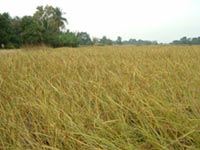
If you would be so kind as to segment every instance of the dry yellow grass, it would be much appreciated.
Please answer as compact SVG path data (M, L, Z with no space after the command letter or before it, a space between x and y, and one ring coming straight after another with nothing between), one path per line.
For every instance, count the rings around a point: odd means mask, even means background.
M196 46L120 46L110 47L96 47L70 48L37 50L9 52L0 52L0 150L99 150L195 150L200 149L200 47Z

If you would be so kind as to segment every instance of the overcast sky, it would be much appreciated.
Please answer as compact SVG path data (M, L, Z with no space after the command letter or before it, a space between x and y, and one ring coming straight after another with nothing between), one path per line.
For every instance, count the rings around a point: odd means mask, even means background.
M131 38L147 40L156 40L159 42L170 42L173 40L178 39L184 36L191 37L195 37L200 36L200 0L11 0L0 0L0 13L7 12L13 17L16 16L32 15L36 11L36 7L40 5L50 5L61 8L63 12L66 12L65 16L68 20L69 24L67 28L73 31L85 31L89 33L92 37L101 37L105 35L109 38L115 40L117 36L121 36L125 40Z

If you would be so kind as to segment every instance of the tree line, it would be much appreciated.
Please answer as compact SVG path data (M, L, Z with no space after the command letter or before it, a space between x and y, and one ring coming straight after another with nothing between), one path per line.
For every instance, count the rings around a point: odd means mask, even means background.
M31 16L16 17L12 18L8 13L4 13L0 14L0 48L19 48L24 45L45 45L53 47L64 47L62 46L76 47L80 45L155 45L160 44L156 41L139 40L133 39L123 41L119 35L116 40L112 40L104 36L102 38L98 38L94 37L92 39L87 32L73 32L69 30L66 30L66 26L68 23L67 19L63 17L64 13L60 8L46 5L48 6L42 7L44 6L38 6L35 13ZM200 44L200 37L196 38L190 38L184 37L179 40L174 41L169 44L190 44L188 45L196 44Z
M78 41L74 33L73 33L68 30L69 31L64 31L65 25L67 23L67 19L63 17L63 13L60 8L49 6L44 7L42 6L38 6L36 11L33 16L24 16L21 18L17 17L11 18L11 16L7 13L0 14L0 41L1 47L10 48L18 48L22 46L23 45L39 45L43 44L48 45L53 47L64 46L76 46ZM66 41L64 40L67 39Z
M196 37L192 38L183 37L179 40L175 40L170 44L177 45L200 45L200 37Z
M140 40L136 40L122 41L122 37L119 37L114 41L104 36L102 38L98 38L94 37L92 39L87 32L71 32L70 30L66 30L66 26L68 22L66 18L63 17L64 13L60 8L46 5L48 6L42 7L44 6L38 6L35 13L31 16L16 17L12 18L8 13L4 13L0 14L0 48L19 48L24 45L45 45L53 47L64 47L62 46L76 47L80 45L116 45L133 44L140 45L157 44L157 42L146 41Z

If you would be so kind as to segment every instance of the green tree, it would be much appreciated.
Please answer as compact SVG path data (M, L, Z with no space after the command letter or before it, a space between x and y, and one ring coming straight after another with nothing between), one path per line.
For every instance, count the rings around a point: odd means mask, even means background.
M91 39L89 34L85 32L81 32L77 34L77 37L79 45L91 45L92 43Z
M39 6L38 5L37 10L34 14L33 17L39 21L39 23L40 21L44 30L43 31L43 35L44 43L48 45L54 46L59 44L55 42L59 42L58 41L57 37L58 38L61 31L61 30L65 28L65 23L67 23L67 19L63 17L63 13L60 8L56 7L56 8L46 5L48 6L42 7L44 6Z
M93 37L92 40L92 45L98 45L99 43L99 38L95 37Z
M43 42L43 29L44 31L43 27L39 21L34 18L30 16L24 16L21 20L20 25L21 31L21 35L23 44L29 44L33 45L38 44L42 44Z
M182 45L183 44L188 44L189 42L188 43L189 39L188 41L187 37L183 37L180 39Z
M77 47L78 45L78 40L75 34L75 33L68 31L67 32L63 32L59 34L58 38L54 46L55 47L64 47L62 46Z
M61 9L57 7L55 8L54 9L55 15L54 16L56 25L55 23L55 27L60 30L58 30L59 32L61 29L65 29L65 23L68 24L68 23L67 19L62 16L65 14L65 13L61 11Z
M200 43L200 37L196 38L192 38L191 43L191 44L195 45L199 45Z
M44 30L49 30L53 32L58 32L65 28L65 23L67 23L67 19L63 17L63 13L60 8L56 7L56 8L46 5L48 6L42 7L44 6L39 6L38 5L37 10L34 14L33 17L42 22L43 26L46 29Z
M118 35L116 42L118 45L122 45L122 38L119 36Z
M111 39L109 39L105 36L103 36L101 40L100 38L100 44L105 45L112 45L112 43L113 43Z
M11 41L14 45L17 49L18 48L22 45L22 42L21 31L22 33L21 28L21 19L18 17L14 17L11 22L13 30L13 36L11 37Z
M4 48L9 48L11 44L11 42L10 42L13 35L13 31L11 22L11 18L9 14L7 13L2 13L4 14L0 14L0 47L4 45L6 47Z

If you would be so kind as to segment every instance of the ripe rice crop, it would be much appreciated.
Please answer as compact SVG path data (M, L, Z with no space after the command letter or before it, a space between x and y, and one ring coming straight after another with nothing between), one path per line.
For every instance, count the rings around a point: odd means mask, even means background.
M57 49L44 48L39 50L33 50L0 51L0 150L195 150L200 149L200 47L196 46L104 46L100 47L63 48Z

